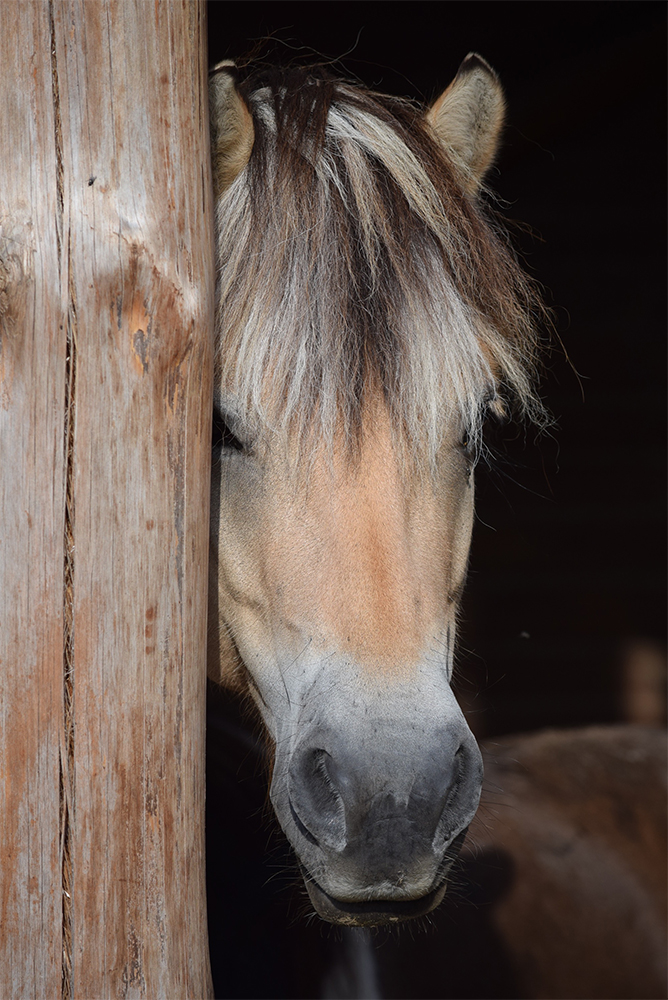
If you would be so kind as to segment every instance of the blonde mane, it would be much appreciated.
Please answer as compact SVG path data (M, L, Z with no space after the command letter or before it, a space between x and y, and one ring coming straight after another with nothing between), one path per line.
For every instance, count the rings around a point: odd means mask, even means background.
M372 388L382 388L396 435L419 461L432 466L448 421L457 420L468 436L478 436L488 402L511 403L522 414L540 422L544 413L531 385L537 344L535 319L542 314L540 300L503 239L484 217L481 206L464 192L456 171L419 110L407 101L376 94L333 77L319 67L253 75L239 89L252 115L255 139L248 164L222 196L217 207L218 245L217 380L223 397L233 399L242 419L303 443L343 435L353 451L360 434L365 401Z

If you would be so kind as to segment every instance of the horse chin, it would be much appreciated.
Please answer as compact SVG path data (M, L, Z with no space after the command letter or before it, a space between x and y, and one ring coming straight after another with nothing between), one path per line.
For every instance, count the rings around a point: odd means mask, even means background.
M396 924L426 915L440 905L446 893L448 877L462 847L468 831L467 825L451 842L446 849L439 865L439 872L427 893L410 898L405 895L401 898L373 898L371 886L366 890L371 898L365 899L344 899L331 895L311 876L302 861L298 859L298 864L312 904L318 916L330 923L351 926L367 927Z
M371 900L363 902L356 902L340 900L328 895L313 879L307 879L306 884L311 902L319 916L324 920L335 924L351 926L375 926L395 924L418 917L424 916L440 904L446 892L446 884L445 879L436 889L417 899L396 901L388 900Z

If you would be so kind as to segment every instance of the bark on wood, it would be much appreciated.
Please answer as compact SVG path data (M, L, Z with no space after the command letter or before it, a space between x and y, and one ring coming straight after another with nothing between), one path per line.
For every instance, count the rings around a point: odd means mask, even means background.
M2 178L0 201L0 997L202 997L211 995L206 928L203 829L206 588L213 275L203 2L146 3L142 0L61 1L4 5L0 37Z

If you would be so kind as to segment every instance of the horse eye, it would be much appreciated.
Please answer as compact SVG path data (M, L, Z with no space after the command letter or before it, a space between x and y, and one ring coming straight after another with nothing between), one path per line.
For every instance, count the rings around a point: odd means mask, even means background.
M459 443L459 447L466 455L470 455L472 448L473 443L472 438L468 431L465 431L462 436Z
M246 450L243 444L230 428L228 423L222 413L218 410L214 408L212 428L212 448L218 448L230 451L242 452Z

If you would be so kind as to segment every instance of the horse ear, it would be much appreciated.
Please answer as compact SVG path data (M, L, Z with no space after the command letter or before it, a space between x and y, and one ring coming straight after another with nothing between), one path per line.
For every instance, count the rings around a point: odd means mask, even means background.
M235 64L230 60L224 60L216 65L209 74L209 107L211 135L214 191L216 199L227 189L246 165L250 156L254 140L254 130L251 116L245 103L237 90L235 82Z
M470 53L462 63L453 81L426 113L426 118L442 144L461 171L465 188L469 194L475 195L478 191L484 175L491 165L497 150L505 115L505 100L497 75L484 59L475 53Z

